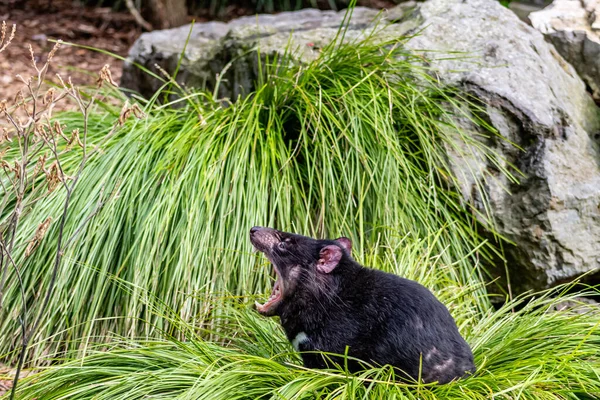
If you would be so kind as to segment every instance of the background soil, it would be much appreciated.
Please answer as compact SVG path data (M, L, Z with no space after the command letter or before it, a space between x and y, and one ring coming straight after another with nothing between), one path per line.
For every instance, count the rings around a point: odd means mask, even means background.
M9 378L8 374L9 370L1 365L0 366L0 396L1 396L7 391L11 388L12 383L11 381L2 379L3 378Z
M6 21L8 31L16 24L16 34L12 43L0 56L0 99L12 99L23 86L16 74L29 75L33 72L28 43L32 46L38 64L43 63L54 44L53 40L61 39L65 41L101 49L125 57L129 48L142 31L127 12L115 12L108 8L98 8L84 7L70 0L42 0L28 1L0 0L0 21ZM121 61L109 55L64 44L58 51L51 65L49 77L59 72L63 78L71 76L75 85L92 84L96 80L97 73L105 64L109 64L114 78L118 83L121 73Z

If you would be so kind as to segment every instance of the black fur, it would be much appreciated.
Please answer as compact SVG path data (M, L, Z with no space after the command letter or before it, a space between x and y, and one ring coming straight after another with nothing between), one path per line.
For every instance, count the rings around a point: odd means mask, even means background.
M256 306L265 315L278 315L288 338L291 342L303 331L307 338L298 345L302 358L307 368L323 368L329 365L322 354L310 351L344 354L348 345L348 356L377 365L389 364L399 370L399 374L416 380L420 376L424 382L446 383L475 371L471 349L461 336L453 319L447 309L428 289L416 282L374 269L362 267L350 256L351 244L347 238L332 240L317 240L299 235L277 231L273 229L254 227L249 234L253 245L267 256L276 269L282 293L281 299L268 307ZM353 372L362 369L358 362L349 362L347 367ZM333 358L338 363L344 362Z

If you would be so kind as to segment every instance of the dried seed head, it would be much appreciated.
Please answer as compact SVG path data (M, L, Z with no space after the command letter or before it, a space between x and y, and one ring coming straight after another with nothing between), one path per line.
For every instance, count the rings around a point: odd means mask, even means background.
M71 143L75 143L82 148L84 147L83 144L80 139L80 134L79 129L74 129L72 132L71 138L70 141Z
M12 140L7 129L4 127L3 126L0 132L0 144L7 142L11 142ZM2 151L6 150L8 149L5 149Z
M21 166L20 162L16 159L14 161L14 166L13 171L15 175L15 177L18 181L21 177Z
M132 114L137 118L141 119L147 117L137 103L130 106L128 101L126 101L121 111L120 116L118 120L119 125L122 126L125 122Z
M46 179L48 187L48 192L52 192L57 186L60 183L59 172L58 166L56 160L48 169L44 169L44 172L46 176Z
M34 237L30 241L25 251L25 257L29 257L32 253L38 246L41 241L44 237L51 223L52 219L50 216L45 221L40 224L36 230Z
M128 101L126 101L122 109L119 117L118 122L120 126L124 126L123 125L130 115L132 111Z
M170 81L172 80L172 76L163 68L157 64L154 64L154 66L166 79Z
M38 71L39 71L35 58L35 57L32 45L30 44L28 44L28 48L30 55L32 64L34 68Z
M47 155L45 154L39 157L37 162L32 176L33 176L34 179L39 173L40 172L44 170L45 164L47 159Z
M56 92L54 87L52 87L46 92L43 98L43 104L45 105L53 102L54 101L54 97Z
M16 94L14 100L14 102L15 106L19 107L22 104L24 104L24 96L21 89ZM19 76L21 75L16 75Z
M55 135L59 135L60 136L68 142L71 140L64 134L63 127L66 127L66 125L62 126L61 125L59 121L55 120L53 125L53 129L52 129Z
M137 103L132 105L131 109L135 117L139 119L143 119L147 117L146 116L144 112L142 110Z
M0 113L2 113L7 112L7 108L8 108L7 104L7 100L6 99L2 99L4 100L0 101Z
M8 38L9 39L5 41L6 37L6 22L4 21L3 20L2 25L0 32L0 52L4 51L10 44L14 38L16 31L16 26L17 25L13 24L11 33L10 34Z
M62 43L62 40L59 39L54 46L48 55L46 63L50 63L56 52L58 50Z
M113 80L109 65L107 64L102 67L102 68L99 73L99 77L97 81L97 87L101 87L104 81L118 88L118 84Z
M35 127L34 132L34 136L38 136L45 139L48 137L48 131L47 133L48 125L44 123L38 123Z

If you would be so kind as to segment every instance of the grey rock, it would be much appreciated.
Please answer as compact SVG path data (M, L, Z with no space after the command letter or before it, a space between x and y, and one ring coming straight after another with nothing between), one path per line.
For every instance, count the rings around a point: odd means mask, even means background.
M582 297L577 297L570 300L565 300L558 303L548 310L548 312L566 312L574 314L596 314L600 313L600 303L590 298Z
M181 59L181 66L175 80L189 87L206 87L212 90L219 81L219 96L234 98L252 89L253 81L258 75L258 50L264 62L267 56L284 55L287 48L293 49L297 60L307 61L316 57L319 50L335 37L344 18L346 12L322 11L311 8L294 12L285 12L274 15L263 15L243 17L227 23L213 22L184 26L174 29L145 33L135 42L124 65L121 85L148 97L161 87L162 82L137 68L134 62L163 77L160 68L172 74ZM348 39L355 38L363 34L363 30L380 18L378 10L356 7L346 33ZM409 3L389 13L388 18L396 17L413 4Z
M545 35L554 45L558 51L574 68L591 89L595 99L600 101L600 0L555 0L551 5L544 9L530 14L529 17L533 26Z
M533 12L541 10L543 6L511 1L508 8L516 14L521 20L525 22L529 22L529 15Z
M121 80L121 86L139 93L147 97L152 96L164 83L160 80L165 78L161 69L170 74L174 74L181 59L180 74L176 75L177 80L191 87L203 86L207 80L214 79L215 72L210 69L210 63L220 48L221 39L229 32L229 28L226 24L218 22L210 22L202 24L197 24L192 28L188 25L177 28L165 30L160 30L142 34L130 50L127 60L124 64ZM156 76L152 76L137 66L145 68Z
M494 229L514 244L506 248L513 290L542 289L600 267L600 114L576 72L537 31L524 23L513 13L493 0L429 0L423 3L406 3L382 14L383 22L390 24L376 36L382 39L422 31L407 43L412 50L429 49L422 54L435 66L442 81L470 92L485 104L489 121L503 138L520 146L521 150L497 138L482 139L499 153L495 161L487 158L477 150L477 146L464 144L448 151L448 160L460 182L459 188L465 203L473 206L480 221L490 229ZM215 74L220 73L219 96L233 98L250 91L259 66L256 48L260 50L260 57L282 56L288 44L295 49L295 62L305 62L317 56L319 48L330 42L337 32L344 13L305 10L300 12L258 17L247 17L224 24L216 23L198 24L193 28L177 79L189 86L205 85L212 90L216 84ZM130 59L152 69L155 62L171 73L183 49L189 26L173 30L153 32L142 36L130 51ZM367 34L378 14L373 10L357 8L346 32L347 39L357 39ZM136 75L130 64L125 66L123 84L147 95L159 86L150 79ZM502 166L516 165L524 174L511 181L503 176L495 162ZM483 194L491 204L491 215L486 214L475 187L483 187ZM467 130L477 130L466 120L457 122ZM465 52L462 56L448 59L447 52Z
M600 154L599 149L600 113L574 69L546 42L541 34L521 21L508 10L490 0L429 0L419 8L422 24L429 28L408 44L414 48L447 51L469 52L473 57L468 60L446 60L436 63L443 81L469 91L485 103L491 123L503 137L521 147L521 152L501 141L489 140L507 162L517 166L524 174L517 183L509 181L497 172L498 168L472 148L472 156L465 161L449 152L456 174L462 178L461 189L465 202L478 207L482 202L473 196L475 185L482 185L492 206L493 223L486 219L482 209L479 218L515 244L507 249L512 286L518 292L527 289L541 289L570 279L582 273L600 268ZM468 164L474 173L466 172Z

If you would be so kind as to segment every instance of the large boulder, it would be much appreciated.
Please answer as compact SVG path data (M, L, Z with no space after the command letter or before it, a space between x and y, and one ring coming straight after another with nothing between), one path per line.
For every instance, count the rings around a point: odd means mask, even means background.
M188 25L173 29L155 31L143 34L134 44L124 65L121 85L138 92L147 97L152 95L164 83L137 67L134 63L140 64L164 79L164 74L161 69L173 74L180 62L181 66L177 75L177 80L189 87L208 87L212 90L218 81L221 96L235 99L238 95L246 93L252 89L253 81L257 76L259 67L256 48L263 55L263 59L270 55L283 54L291 39L296 57L300 59L309 59L316 56L320 47L331 41L336 34L345 16L345 12L323 11L312 9L306 9L295 12L285 12L274 15L263 15L243 17L227 23L212 22ZM348 26L348 37L355 37L376 20L379 14L377 10L357 6L354 10L352 19Z
M484 224L491 226L513 243L506 248L513 290L542 289L600 267L600 114L576 72L537 31L523 23L510 11L493 0L429 0L423 3L406 3L383 14L383 18L391 24L380 35L397 36L422 31L407 43L412 49L428 49L423 55L437 67L441 81L468 91L482 101L486 108L489 121L507 141L490 139L487 144L495 147L508 163L515 165L524 173L514 183L498 173L498 168L473 149L464 149L473 156L466 158L449 149L448 156L456 174L461 180L460 190L466 203L482 207L474 187L482 187L491 204L494 223L485 218L483 211L479 217ZM255 48L259 48L261 57L282 55L289 42L297 51L297 61L313 58L320 47L332 40L343 17L343 13L306 10L301 12L239 19L228 24L212 23L195 25L192 30L177 79L189 85L205 84L212 88L217 81L214 75L225 69L219 89L220 95L233 98L251 89L258 66ZM156 62L169 72L174 72L190 28L184 27L175 30L155 32L143 35L131 50L130 59L153 70ZM374 10L357 8L345 35L350 38L359 38L378 16ZM148 94L160 86L147 76L142 77L130 64L125 67L122 84ZM447 58L443 52L469 52L469 57ZM466 129L476 129L463 120ZM516 143L521 150L507 143Z
M597 101L600 101L600 0L555 0L552 4L543 10L531 13L529 17L533 26L545 35L554 45L558 51L568 62L572 64L581 77L588 85Z
M523 152L503 143L496 144L509 163L516 165L524 174L517 185L498 175L497 168L473 157L480 176L475 180L470 173L464 173L466 162L455 157L456 173L463 178L462 194L469 203L480 204L472 194L474 185L484 182L498 231L514 243L507 250L512 287L518 291L543 288L571 279L579 274L600 269L600 113L575 70L545 41L543 36L492 0L433 0L424 3L418 11L426 30L409 43L415 48L443 51L469 52L474 56L467 60L445 60L436 64L444 81L473 93L486 104L490 121L502 136L521 147Z

